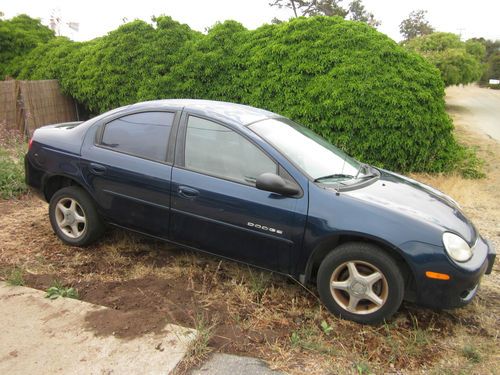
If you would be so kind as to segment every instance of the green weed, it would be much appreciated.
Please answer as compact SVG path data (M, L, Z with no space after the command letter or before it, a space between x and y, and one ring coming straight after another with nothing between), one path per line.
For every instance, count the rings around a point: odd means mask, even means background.
M466 358L471 362L474 363L478 363L481 361L481 357L478 350L474 346L470 345L465 345L462 349L462 355Z
M371 374L370 368L369 367L366 363L362 362L357 362L353 364L358 375Z
M66 287L57 281L55 281L49 289L48 287L45 297L54 300L52 299L56 299L59 297L68 298L79 299L78 293L76 289L72 287Z
M321 323L321 328L323 332L327 335L331 334L330 333L333 329L324 319Z

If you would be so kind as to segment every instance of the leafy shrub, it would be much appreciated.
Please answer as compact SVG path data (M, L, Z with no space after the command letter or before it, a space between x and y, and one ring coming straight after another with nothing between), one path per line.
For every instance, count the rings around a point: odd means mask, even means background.
M203 98L244 103L278 112L306 125L355 157L369 163L403 172L418 171L440 172L454 169L465 155L454 139L452 123L445 111L444 86L438 70L419 55L408 51L383 34L363 23L347 21L337 17L319 17L301 18L275 25L265 25L251 32L233 20L217 24L204 35L174 21L169 17L154 18L154 26L139 20L123 25L106 36L84 43L56 40L35 49L24 58L24 63L17 69L19 78L57 78L65 91L96 113L140 100L177 97Z
M463 43L458 35L450 33L439 32L415 38L405 43L406 48L421 54L439 69L443 80L446 86L471 83L479 80L483 72L483 67L481 61L485 53L485 47L479 42L471 40Z

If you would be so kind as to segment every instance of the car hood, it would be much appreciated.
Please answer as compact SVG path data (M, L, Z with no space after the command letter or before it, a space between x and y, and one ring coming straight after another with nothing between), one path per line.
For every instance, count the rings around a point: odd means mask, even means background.
M380 170L380 176L377 181L369 185L345 193L355 198L384 208L417 220L441 227L443 231L450 231L461 235L471 246L475 243L477 234L473 225L470 221L461 211L458 205L454 200L438 190L409 178L384 170Z

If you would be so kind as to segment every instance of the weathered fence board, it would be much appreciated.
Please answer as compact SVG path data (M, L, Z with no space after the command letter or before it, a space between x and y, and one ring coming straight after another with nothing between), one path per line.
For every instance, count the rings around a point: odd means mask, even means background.
M16 119L17 109L16 101L17 85L17 81L11 80L7 81L0 81L0 128L5 128L9 130L16 129L16 125L17 123Z
M62 94L57 80L23 81L10 81L0 81L0 126L9 129L16 129L28 135L32 133L38 127L49 124L77 120L77 115L74 99Z

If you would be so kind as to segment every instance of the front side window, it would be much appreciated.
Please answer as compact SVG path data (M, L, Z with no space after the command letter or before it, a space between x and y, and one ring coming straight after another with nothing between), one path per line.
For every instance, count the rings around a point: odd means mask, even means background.
M185 149L185 167L192 170L246 184L254 185L257 177L264 172L277 173L277 165L255 145L237 133L226 127L205 119L190 116L187 125Z
M165 161L166 157L168 140L174 117L174 114L169 112L142 112L121 117L106 124L102 135L101 145L114 150L140 157L157 161Z

